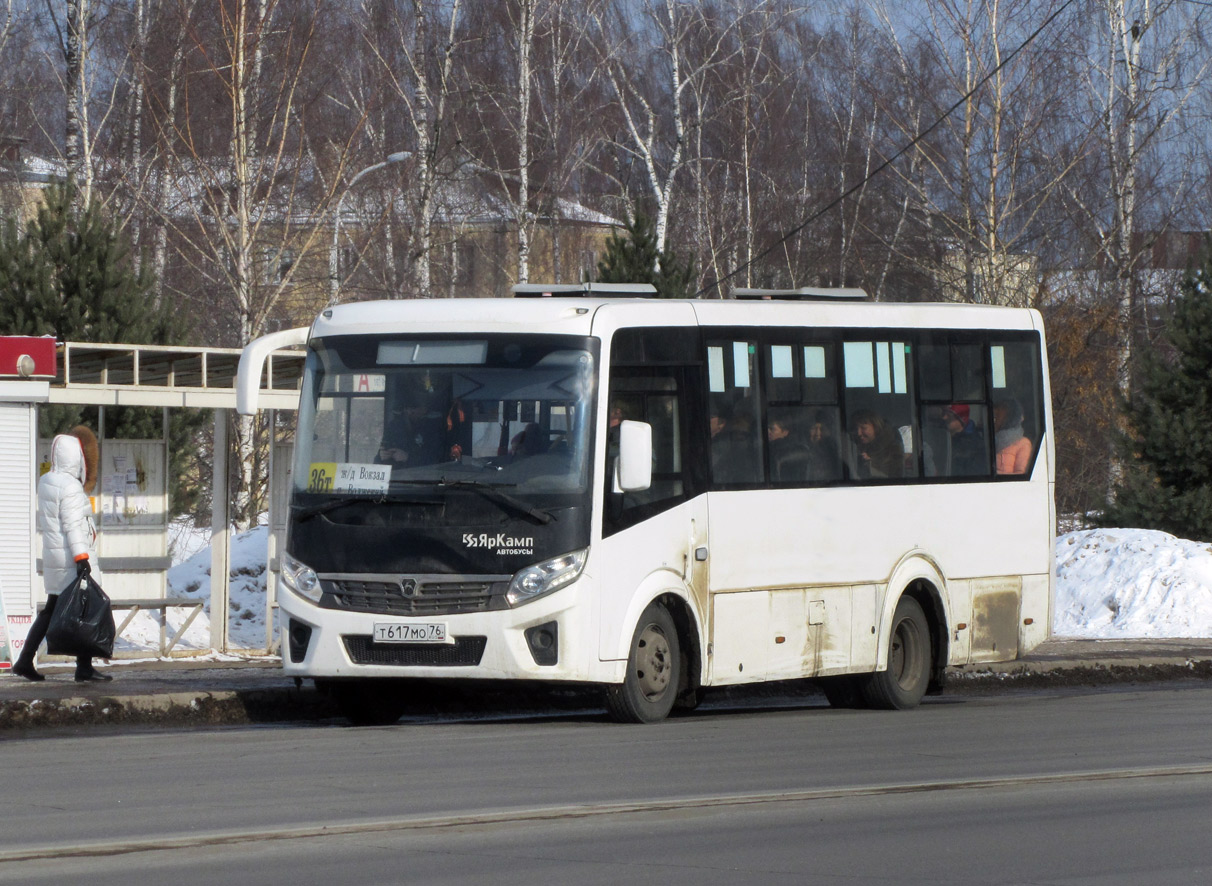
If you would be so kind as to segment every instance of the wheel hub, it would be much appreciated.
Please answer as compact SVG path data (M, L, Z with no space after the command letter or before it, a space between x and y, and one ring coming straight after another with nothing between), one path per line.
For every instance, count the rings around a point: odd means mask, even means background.
M656 625L648 625L641 633L637 643L636 656L636 673L639 686L644 696L651 700L663 694L669 686L671 670L671 659L669 643L663 632Z

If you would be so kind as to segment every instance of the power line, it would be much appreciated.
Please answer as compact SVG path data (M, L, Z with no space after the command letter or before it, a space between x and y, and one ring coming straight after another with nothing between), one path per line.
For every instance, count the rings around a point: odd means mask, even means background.
M832 210L868 183L927 136L967 101L1048 27L1054 19L1061 15L1075 0L1065 0L1062 6L1045 19L1024 41L991 70L968 92L960 98L932 123L909 142L884 161L866 176L827 205L810 216L760 253L713 283L695 293L696 298L711 290L721 287L723 283L759 262L819 218Z

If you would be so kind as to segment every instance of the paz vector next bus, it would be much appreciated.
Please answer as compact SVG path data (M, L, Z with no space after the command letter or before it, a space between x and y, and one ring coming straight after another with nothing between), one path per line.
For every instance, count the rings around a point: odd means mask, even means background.
M702 687L799 678L815 679L834 706L908 708L940 688L947 666L1014 659L1047 638L1054 589L1054 456L1042 318L1033 310L986 306L870 303L860 290L738 290L727 300L662 300L644 285L518 286L514 298L350 303L326 308L310 327L258 338L243 353L238 384L241 413L252 413L266 353L306 343L280 595L283 669L331 692L354 723L394 722L408 703L400 678L524 680L602 685L610 713L623 721L652 722L698 702Z

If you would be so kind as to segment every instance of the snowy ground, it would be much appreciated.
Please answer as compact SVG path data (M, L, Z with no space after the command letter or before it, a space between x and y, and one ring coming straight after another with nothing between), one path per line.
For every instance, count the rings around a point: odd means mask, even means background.
M268 527L260 526L243 533L233 533L231 543L229 593L230 597L229 644L234 649L264 650L266 646L266 587ZM210 649L209 599L210 589L210 528L198 529L185 521L176 521L170 528L170 553L174 564L168 573L168 597L196 598L204 603L204 611L192 623L174 649L191 652ZM127 655L144 651L153 652L159 648L159 613L141 612L128 625L115 645L115 651ZM187 619L190 609L180 608L168 612L169 636ZM120 622L124 613L115 613Z
M1181 539L1161 531L1130 529L1104 529L1066 533L1057 539L1057 595L1053 626L1053 636L1091 639L1212 638L1212 545Z
M1106 529L1069 532L1057 538L1057 597L1052 633L1056 637L1089 639L1212 638L1212 545L1180 539L1158 530ZM268 529L264 526L232 536L229 635L234 648L263 649L266 644L265 584ZM187 524L174 524L171 540L174 564L168 575L169 596L196 598L208 603L210 575L209 530L196 530ZM140 613L124 632L116 648L127 655L158 648L159 627L156 613ZM209 649L208 609L193 622L177 648L192 651ZM169 613L169 623L174 629L186 618L186 609Z

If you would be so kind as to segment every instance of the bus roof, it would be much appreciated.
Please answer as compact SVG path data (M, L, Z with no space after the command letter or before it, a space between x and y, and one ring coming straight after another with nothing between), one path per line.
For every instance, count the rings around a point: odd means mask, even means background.
M348 303L326 308L315 321L310 335L430 333L534 333L590 335L596 330L627 326L666 325L803 327L1005 329L1042 329L1039 313L1031 309L947 303L899 303L840 300L821 301L779 300L678 300L643 298L598 298L584 295L575 297L398 300Z

